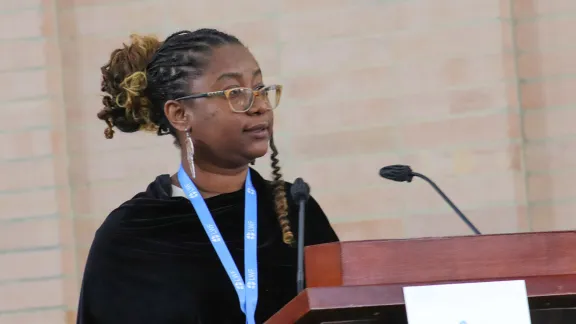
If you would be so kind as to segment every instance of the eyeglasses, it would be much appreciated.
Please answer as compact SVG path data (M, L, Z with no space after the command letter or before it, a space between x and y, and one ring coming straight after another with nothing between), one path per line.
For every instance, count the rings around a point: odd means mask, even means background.
M270 85L257 90L241 87L218 91L196 94L182 97L175 99L176 101L201 98L218 97L226 97L230 107L233 112L242 113L249 111L253 106L256 97L260 97L265 100L268 105L268 109L272 110L278 107L282 91L282 85Z

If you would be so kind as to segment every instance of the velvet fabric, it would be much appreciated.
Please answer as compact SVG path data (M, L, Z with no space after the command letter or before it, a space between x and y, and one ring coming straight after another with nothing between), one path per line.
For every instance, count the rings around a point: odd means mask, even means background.
M240 308L236 292L220 262L189 200L182 197L172 197L171 181L169 175L161 175L143 192L123 204L109 215L97 231L89 253L82 284L77 324L245 324L245 317ZM256 314L256 323L262 323L296 296L296 279L297 249L283 243L281 230L275 213L270 183L262 178L255 170L251 169L254 186L258 194L258 238L259 298ZM244 271L244 189L233 193L219 195L205 200L242 276ZM311 245L339 241L320 206L312 197L307 204L305 245ZM289 216L295 236L298 230L298 218L297 207L290 197L290 184L286 183L286 188L290 211Z

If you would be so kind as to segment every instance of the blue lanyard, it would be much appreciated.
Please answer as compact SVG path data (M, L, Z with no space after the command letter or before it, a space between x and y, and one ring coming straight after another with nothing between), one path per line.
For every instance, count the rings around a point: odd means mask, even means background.
M239 300L241 309L246 316L246 324L255 324L255 313L258 300L258 280L257 257L257 196L251 180L250 171L248 171L245 184L245 227L244 244L245 274L246 284L243 279L224 241L204 200L194 184L190 179L181 166L178 172L178 178L184 192L187 197L191 202L219 258L236 290Z

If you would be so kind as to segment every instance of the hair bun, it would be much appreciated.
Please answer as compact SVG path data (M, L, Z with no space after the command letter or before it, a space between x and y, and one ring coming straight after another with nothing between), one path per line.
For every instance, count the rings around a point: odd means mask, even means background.
M112 138L114 134L113 127L117 127L121 132L135 132L139 130L156 131L157 127L150 119L150 113L152 104L146 95L147 82L146 67L162 43L154 36L142 36L133 34L131 38L131 43L113 51L108 63L101 68L102 78L101 89L105 94L102 100L104 107L98 114L98 118L106 122L108 127L105 131L105 138Z

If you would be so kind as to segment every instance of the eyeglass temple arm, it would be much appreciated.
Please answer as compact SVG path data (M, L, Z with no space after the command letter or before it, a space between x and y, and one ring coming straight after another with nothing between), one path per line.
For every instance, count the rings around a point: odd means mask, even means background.
M191 99L204 98L220 95L222 95L225 93L222 91L216 91L214 92L210 92L198 94L195 94L182 97L175 99L176 101L183 100Z

